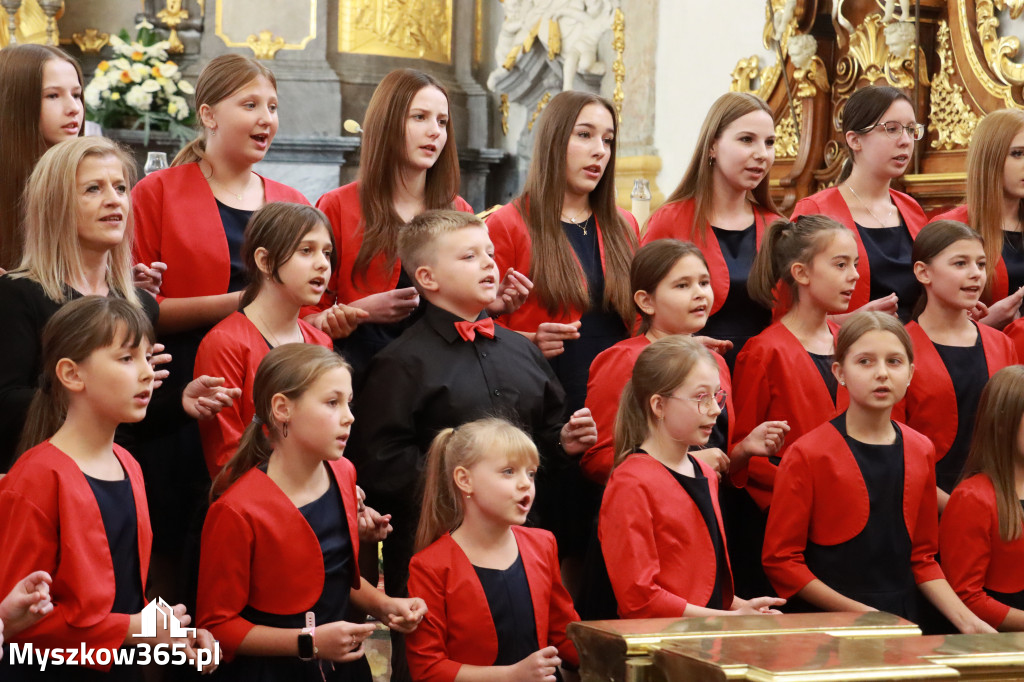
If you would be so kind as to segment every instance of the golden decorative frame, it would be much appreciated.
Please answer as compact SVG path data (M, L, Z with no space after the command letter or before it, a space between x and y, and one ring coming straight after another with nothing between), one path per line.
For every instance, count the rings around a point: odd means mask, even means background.
M268 30L258 32L259 36L251 34L242 41L235 40L225 33L223 27L223 4L226 0L216 0L215 11L215 34L229 47L240 47L252 49L259 59L274 58L278 50L303 50L313 40L317 37L317 0L307 0L310 4L309 33L299 43L279 42L286 40L279 37L275 39L272 32ZM269 41L271 47L263 54L270 53L270 57L260 57L256 51ZM266 33L266 40L263 39Z

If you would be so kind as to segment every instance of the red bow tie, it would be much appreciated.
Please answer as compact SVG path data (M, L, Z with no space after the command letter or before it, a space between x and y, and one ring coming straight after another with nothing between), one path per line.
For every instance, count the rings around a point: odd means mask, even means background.
M463 340L471 342L475 339L477 333L489 338L494 338L494 323L492 318L488 317L474 322L464 321L458 321L454 323L455 328Z

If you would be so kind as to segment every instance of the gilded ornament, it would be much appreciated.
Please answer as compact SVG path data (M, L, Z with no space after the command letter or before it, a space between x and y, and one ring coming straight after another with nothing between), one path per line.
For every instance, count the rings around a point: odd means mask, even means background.
M880 14L874 13L867 16L851 37L848 52L837 67L837 81L841 79L845 86L854 86L860 77L866 78L871 84L883 79L887 84L904 89L914 86L913 68L915 59L894 55L885 40L885 25ZM920 83L927 85L928 79L924 55L914 44L908 48L912 56L914 50L918 51L919 77Z
M87 28L84 32L71 34L74 42L84 54L98 54L104 46L108 44L110 37L110 33L103 33L95 28Z
M951 78L955 72L950 39L950 28L945 20L939 22L936 44L940 65L931 87L931 111L929 123L939 136L931 142L931 148L949 150L955 147L966 147L980 119L965 101L963 88L959 84L953 83Z
M168 52L173 53L180 54L184 52L184 46L181 42L177 32L177 27L189 17L189 12L182 7L182 0L166 0L166 7L155 15L164 25L170 29L170 34L168 38L169 45Z
M451 64L452 18L452 0L339 0L339 12L338 51L343 52L420 59L447 64Z
M277 52L285 46L285 38L278 36L275 37L271 30L262 30L258 35L252 34L247 37L246 44L254 53L255 58L259 60L271 60L275 58Z
M557 21L549 19L548 36L548 59L553 61L561 52L561 35L559 25Z
M797 132L802 121L803 115L803 101L796 104L797 119L794 123L793 117L788 108L784 111L784 117L776 123L776 130L775 153L776 158L796 158L799 152L800 142Z
M745 59L740 59L731 74L732 80L729 91L738 92L752 93L756 91L755 84L760 75L759 61L759 57L755 55Z
M841 172L842 168L849 156L848 151L844 145L841 146L836 140L830 140L826 145L823 158L825 164L824 168L813 172L813 177L817 182L819 191L835 185Z
M1020 107L1014 96L1014 89L1001 78L997 80L992 75L978 57L976 45L971 41L963 52L966 57L967 63L977 80L990 95L1002 100L1007 107ZM970 0L955 0L956 13L960 34L964 36L971 36L973 29L968 18L968 9L974 9L974 2ZM994 31L983 30L982 21L986 20L990 26L992 21L998 26L998 20L992 16L991 0L979 0L977 11L975 15L978 20L976 28L979 36L986 35L992 36ZM987 13L988 19L984 19Z
M484 38L483 11L483 0L476 0L475 6L474 23L474 55L473 60L475 66L479 66L482 62Z
M535 110L527 127L531 132L535 123L540 114L549 102L551 98L551 94L548 90L541 98L538 102Z
M806 69L797 69L794 74L794 77L797 82L797 98L801 99L814 97L819 91L827 93L830 89L825 64L819 57L814 56Z
M501 125L503 134L507 136L509 131L509 122L508 122L510 107L509 97L507 93L502 93L500 97L500 105L499 109L501 114Z
M502 65L505 70L509 71L514 68L522 49L522 45L518 45L511 49Z
M1000 36L998 32L1000 21L997 13L1008 9L1011 17L1016 20L1024 10L1024 0L978 0L976 7L977 30L988 65L999 81L1006 85L1017 86L1024 84L1024 64L1015 63L1014 59L1019 54L1021 45L1020 39L1014 36Z
M625 98L623 87L625 76L625 66L623 56L625 48L625 19L624 14L620 8L616 8L613 17L613 39L612 44L616 57L612 67L615 83L613 94L613 101L617 114L621 117L622 104Z

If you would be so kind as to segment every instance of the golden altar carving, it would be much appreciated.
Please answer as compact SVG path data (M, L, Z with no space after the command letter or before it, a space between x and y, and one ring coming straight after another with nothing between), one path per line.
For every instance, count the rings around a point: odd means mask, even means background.
M452 16L452 0L339 0L338 51L342 52L422 59L445 64L451 64Z

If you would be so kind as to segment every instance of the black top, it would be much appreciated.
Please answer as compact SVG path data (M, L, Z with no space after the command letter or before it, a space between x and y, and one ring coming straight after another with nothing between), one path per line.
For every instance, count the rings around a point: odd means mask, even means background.
M228 245L230 261L230 274L228 292L240 291L245 288L247 281L246 267L242 257L242 251L245 229L254 211L230 207L218 200L216 202Z
M899 227L866 228L858 224L856 225L868 257L871 276L870 289L870 299L875 300L896 292L898 298L898 316L905 323L911 319L911 313L922 290L913 272L912 263L913 241L901 215Z
M580 338L564 342L564 353L548 359L566 393L565 408L565 417L584 406L590 366L598 354L629 336L628 331L620 316L615 312L604 307L605 280L599 245L595 218L591 216L580 225L562 221L562 228L579 260L584 272L590 297L590 308L581 315ZM584 235L582 227L587 227Z
M4 329L0 337L0 472L6 472L10 466L32 397L37 387L42 368L41 341L43 327L62 305L46 296L40 284L27 278L15 278L8 275L0 277L0 316ZM148 317L155 326L159 313L158 305L151 295L141 290L136 291ZM81 298L81 294L70 288L66 289L69 299ZM156 391L154 399L162 392Z
M506 569L491 569L473 565L484 591L497 634L498 652L492 665L499 666L515 664L539 649L531 595L521 555Z
M524 427L538 445L543 462L560 455L559 440L565 394L539 350L522 335L496 325L493 339L478 334L473 342L463 341L453 325L460 317L428 303L422 318L378 354L372 362L362 391L353 405L356 417L346 454L357 467L358 475L379 512L391 513L396 505L402 510L418 510L417 491L429 444L440 430L487 416L502 416Z
M834 405L836 401L838 388L838 381L832 371L832 366L834 362L834 357L832 354L826 355L815 354L808 351L808 354L812 359L828 390Z
M724 453L728 454L729 450L728 445L729 432L727 407L723 406L720 413L717 418L710 437L705 447L710 448L720 448Z
M690 477L666 467L697 507L711 537L715 555L715 580L711 596L703 607L730 610L731 604L724 603L723 586L729 581L728 566L721 529L714 511L709 483L699 464L692 455L687 455L694 469L694 476Z
M1020 232L1012 232L1003 230L1003 239L1002 255L1007 272L1008 280L1008 293L1012 294L1024 284L1024 235Z
M139 613L144 605L141 582L141 574L138 547L138 528L135 501L130 479L126 476L120 480L104 480L85 475L99 507L113 564L115 583L115 596L111 612L121 614Z
M947 493L951 493L962 473L970 446L975 418L982 391L988 380L989 373L979 332L974 346L960 347L934 344L936 349L946 368L952 381L957 403L957 429L956 436L949 450L936 464L936 481L938 486Z
M867 444L851 438L846 432L846 414L843 413L830 422L841 433L857 464L868 493L870 509L867 523L859 534L846 542L827 546L808 541L805 556L808 568L827 585L845 596L871 606L917 622L917 604L916 585L911 566L912 544L903 518L904 460L902 432L894 422L895 441L888 445Z
M314 613L317 626L343 620L348 604L353 572L356 568L345 511L339 488L332 471L328 467L329 489L320 497L298 509L316 535L322 551L325 571L324 585L320 596L310 610ZM320 682L324 679L334 682L350 679L352 672L349 664L332 664L327 661L304 661L291 657L257 657L239 656L232 662L221 667L227 679L284 682L295 680L309 682ZM305 627L305 612L290 614L269 613L247 606L240 613L241 617L255 624L272 627L301 629Z
M771 322L771 311L756 303L750 296L747 289L747 283L757 249L755 223L742 230L728 230L712 226L713 233L717 239L729 273L729 288L727 296L720 309L709 318L702 334L713 338L733 341L733 348L724 355L730 369L734 369L736 357L746 341L763 331Z

